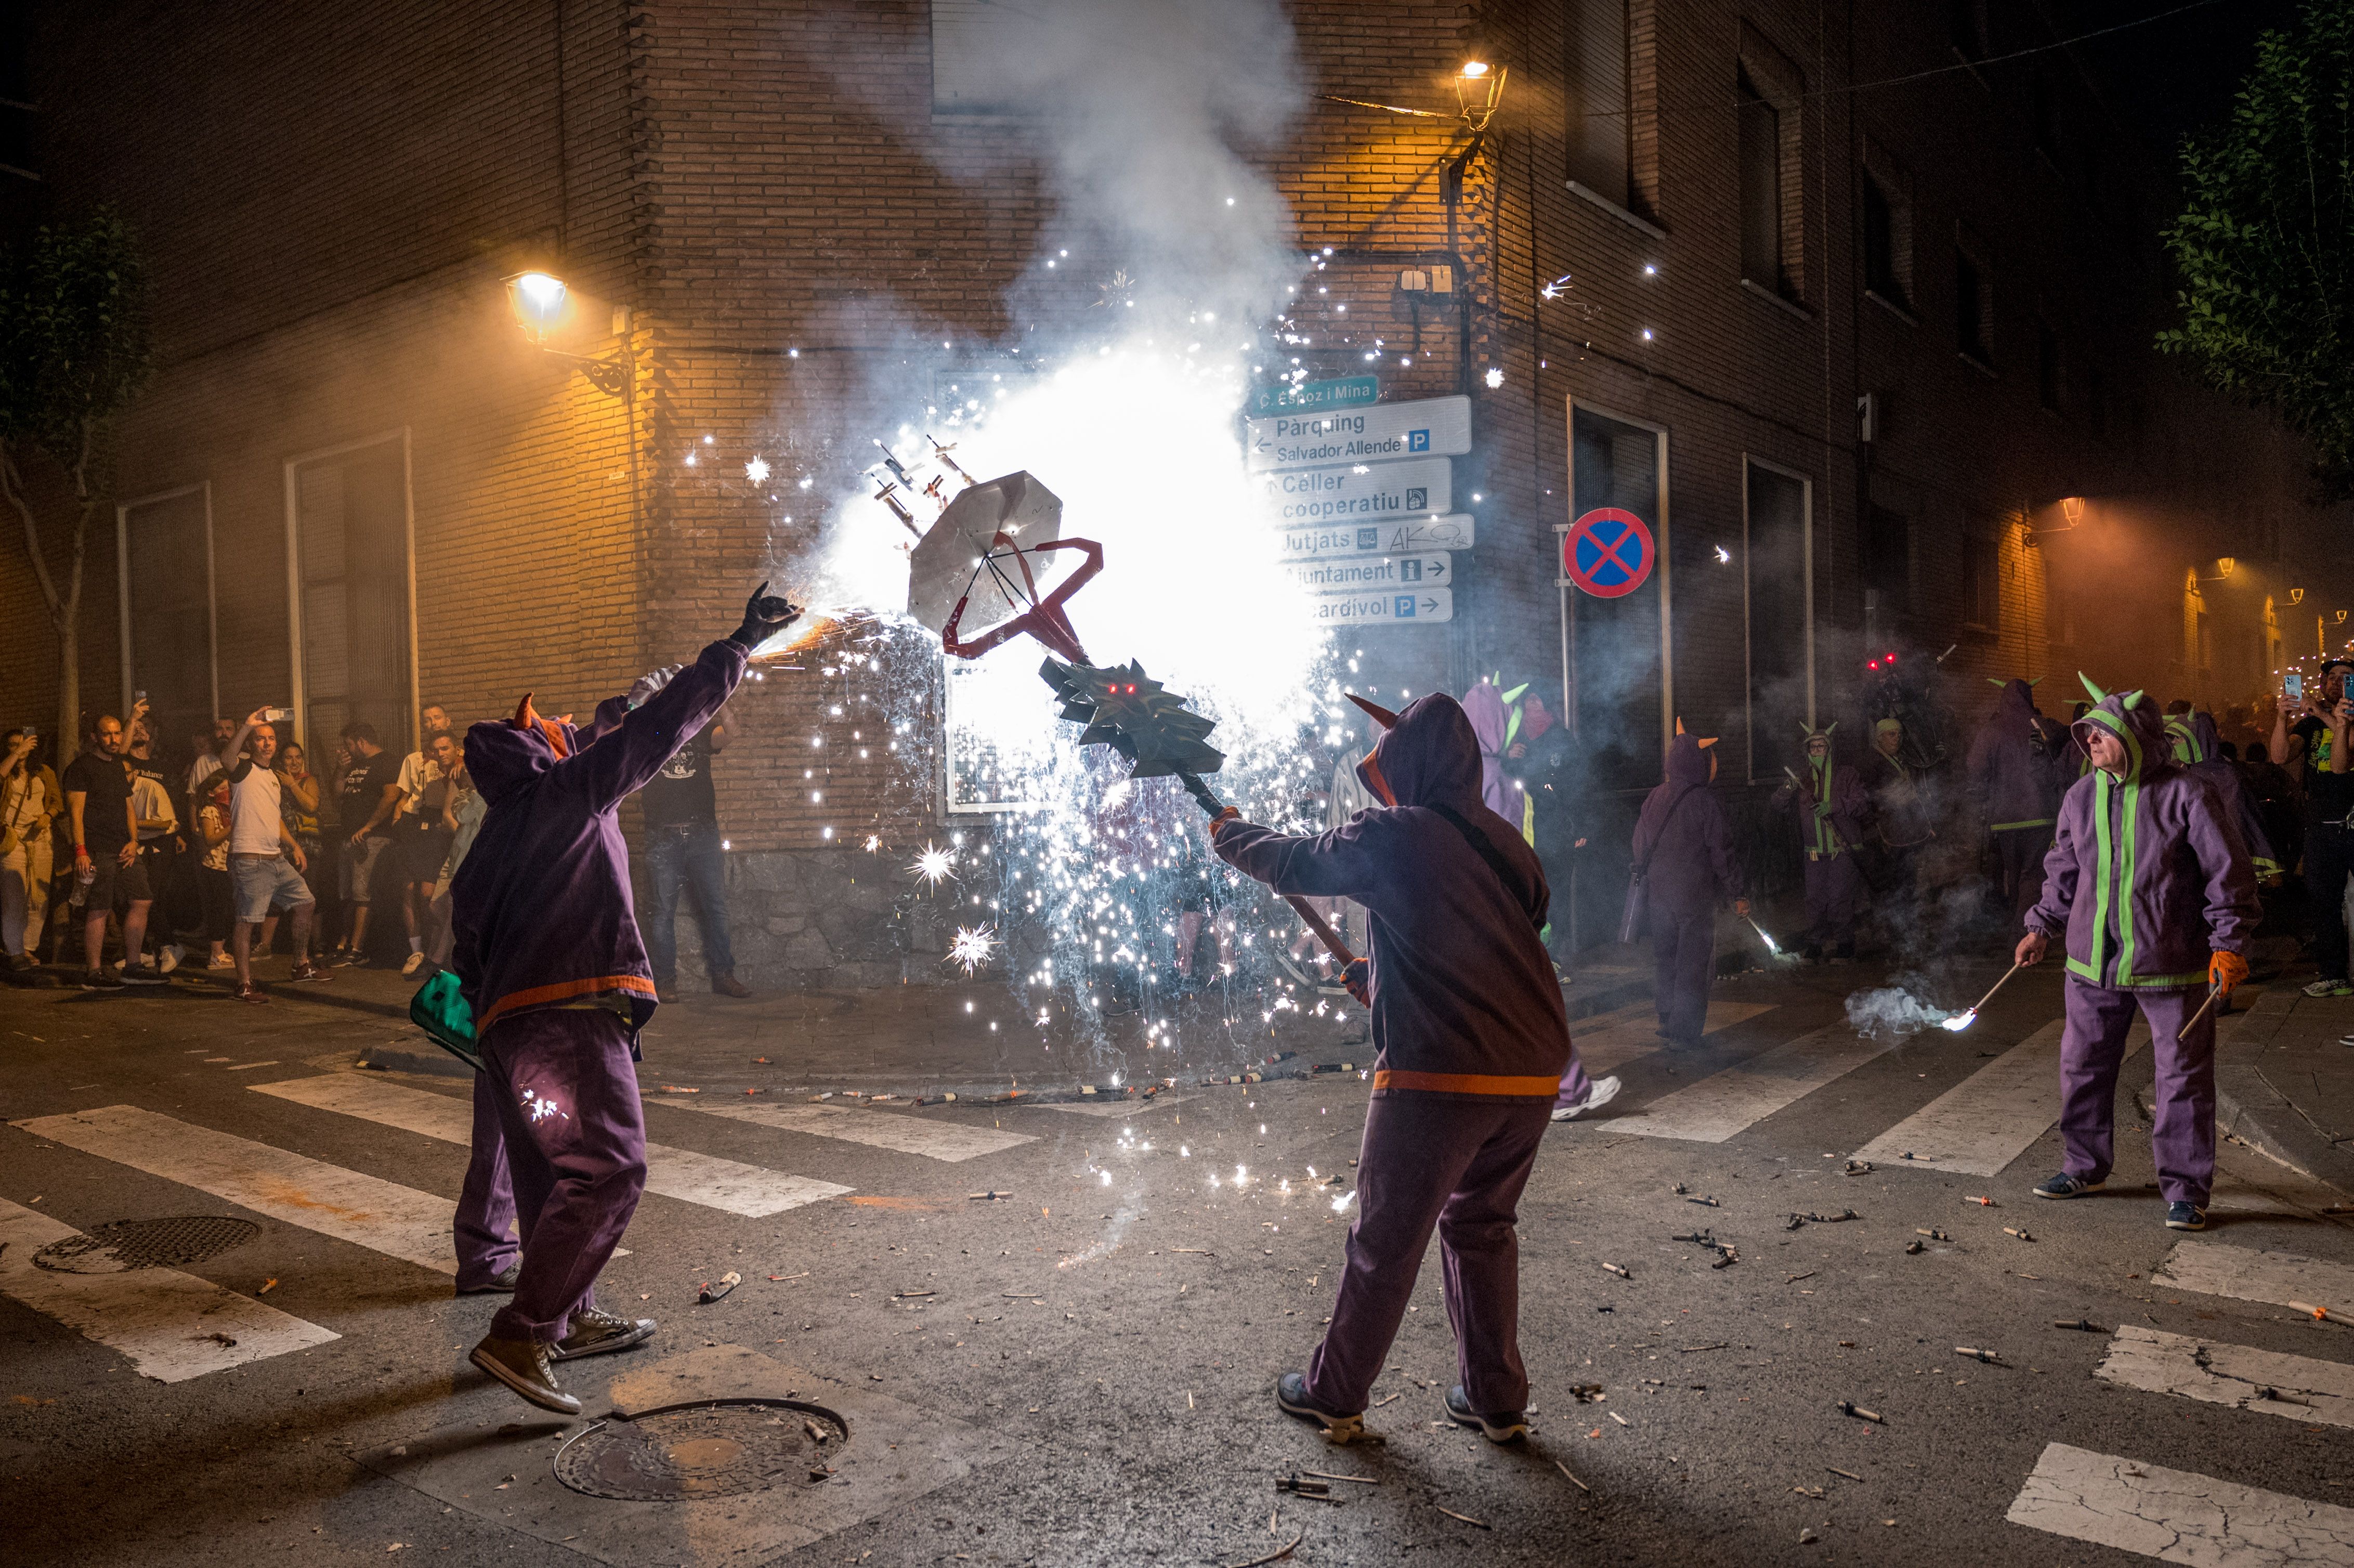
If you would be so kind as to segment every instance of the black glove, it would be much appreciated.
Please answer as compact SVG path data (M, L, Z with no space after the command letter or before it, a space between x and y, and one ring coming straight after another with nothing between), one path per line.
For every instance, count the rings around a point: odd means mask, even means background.
M804 611L782 597L769 595L769 582L764 581L748 600L743 623L729 637L748 653L799 619Z

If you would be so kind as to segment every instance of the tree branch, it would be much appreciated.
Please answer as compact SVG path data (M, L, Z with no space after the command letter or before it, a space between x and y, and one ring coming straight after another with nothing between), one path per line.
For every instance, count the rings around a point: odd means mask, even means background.
M63 605L43 553L37 520L27 498L14 444L0 440L0 491L21 517L27 553L48 610L60 630L64 624Z

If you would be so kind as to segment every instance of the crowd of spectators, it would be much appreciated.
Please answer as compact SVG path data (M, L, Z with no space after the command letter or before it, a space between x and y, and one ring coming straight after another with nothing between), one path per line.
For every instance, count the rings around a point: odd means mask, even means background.
M412 977L450 954L448 884L481 821L483 805L466 777L461 744L441 705L423 706L419 749L396 759L366 720L344 725L331 767L321 773L286 731L284 709L260 708L241 720L220 718L186 729L186 763L160 754L160 734L143 698L125 718L104 713L91 720L69 765L57 768L55 738L33 725L7 732L0 747L0 945L8 979L25 984L47 960L88 991L165 984L180 966L233 972L233 995L253 1004L270 1000L254 961L281 952L292 959L286 984L320 984L339 966L378 964ZM372 938L369 914L378 900L400 905L399 948L383 921Z

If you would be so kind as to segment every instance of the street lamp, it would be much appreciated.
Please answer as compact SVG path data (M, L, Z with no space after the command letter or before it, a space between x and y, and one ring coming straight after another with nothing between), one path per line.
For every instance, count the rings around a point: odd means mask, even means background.
M546 347L546 338L569 320L572 309L568 287L562 279L544 270L524 270L507 280L508 299L519 325L542 352L571 362L598 390L610 396L626 397L630 394L633 367L626 344L621 356L612 359L599 359L572 355Z

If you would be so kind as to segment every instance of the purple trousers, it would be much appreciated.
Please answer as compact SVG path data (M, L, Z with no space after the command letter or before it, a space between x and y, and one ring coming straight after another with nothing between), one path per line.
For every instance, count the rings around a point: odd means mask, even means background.
M1374 1096L1370 1104L1359 1163L1359 1213L1347 1237L1345 1265L1331 1326L1309 1363L1306 1390L1313 1404L1336 1413L1362 1413L1401 1323L1434 1228L1441 1240L1445 1297L1457 1343L1460 1380L1474 1410L1492 1414L1523 1409L1529 1386L1518 1346L1517 1204L1548 1122L1548 1106L1395 1093Z
M2038 827L2000 831L1992 833L1999 897L2019 921L2039 902L2044 884L2044 860L2053 842L2054 826L2048 824Z
M1855 927L1869 890L1852 853L1842 853L1827 858L1808 860L1805 863L1805 891L1809 927L1805 939L1809 948L1830 946L1852 951Z
M470 1161L453 1218L453 1236L458 1264L456 1286L461 1292L482 1288L516 1260L519 1247L511 1233L517 1216L509 1171L505 1137L498 1108L500 1097L488 1072L474 1075Z
M2152 1030L2155 1072L2152 1150L2165 1200L2206 1205L2211 1192L2215 1154L2214 1013L2211 1011L2187 1040L2178 1044L2175 1037L2207 997L2204 990L2131 991L2092 986L2071 975L2065 985L2065 1021L2062 1046L2063 1167L2067 1173L2093 1181L2105 1180L2113 1167L2114 1097L2126 1037L2137 1006Z
M498 1337L553 1341L565 1336L572 1315L593 1305L593 1285L630 1222L642 1192L647 1172L642 1106L625 1025L613 1013L580 1008L525 1012L495 1024L482 1043L482 1054L507 1148L521 1243L521 1270L513 1299L494 1316L490 1332Z
M1649 924L1655 963L1655 1001L1663 1033L1670 1041L1690 1044L1702 1039L1713 967L1714 910L1706 908L1689 912L1653 908Z

